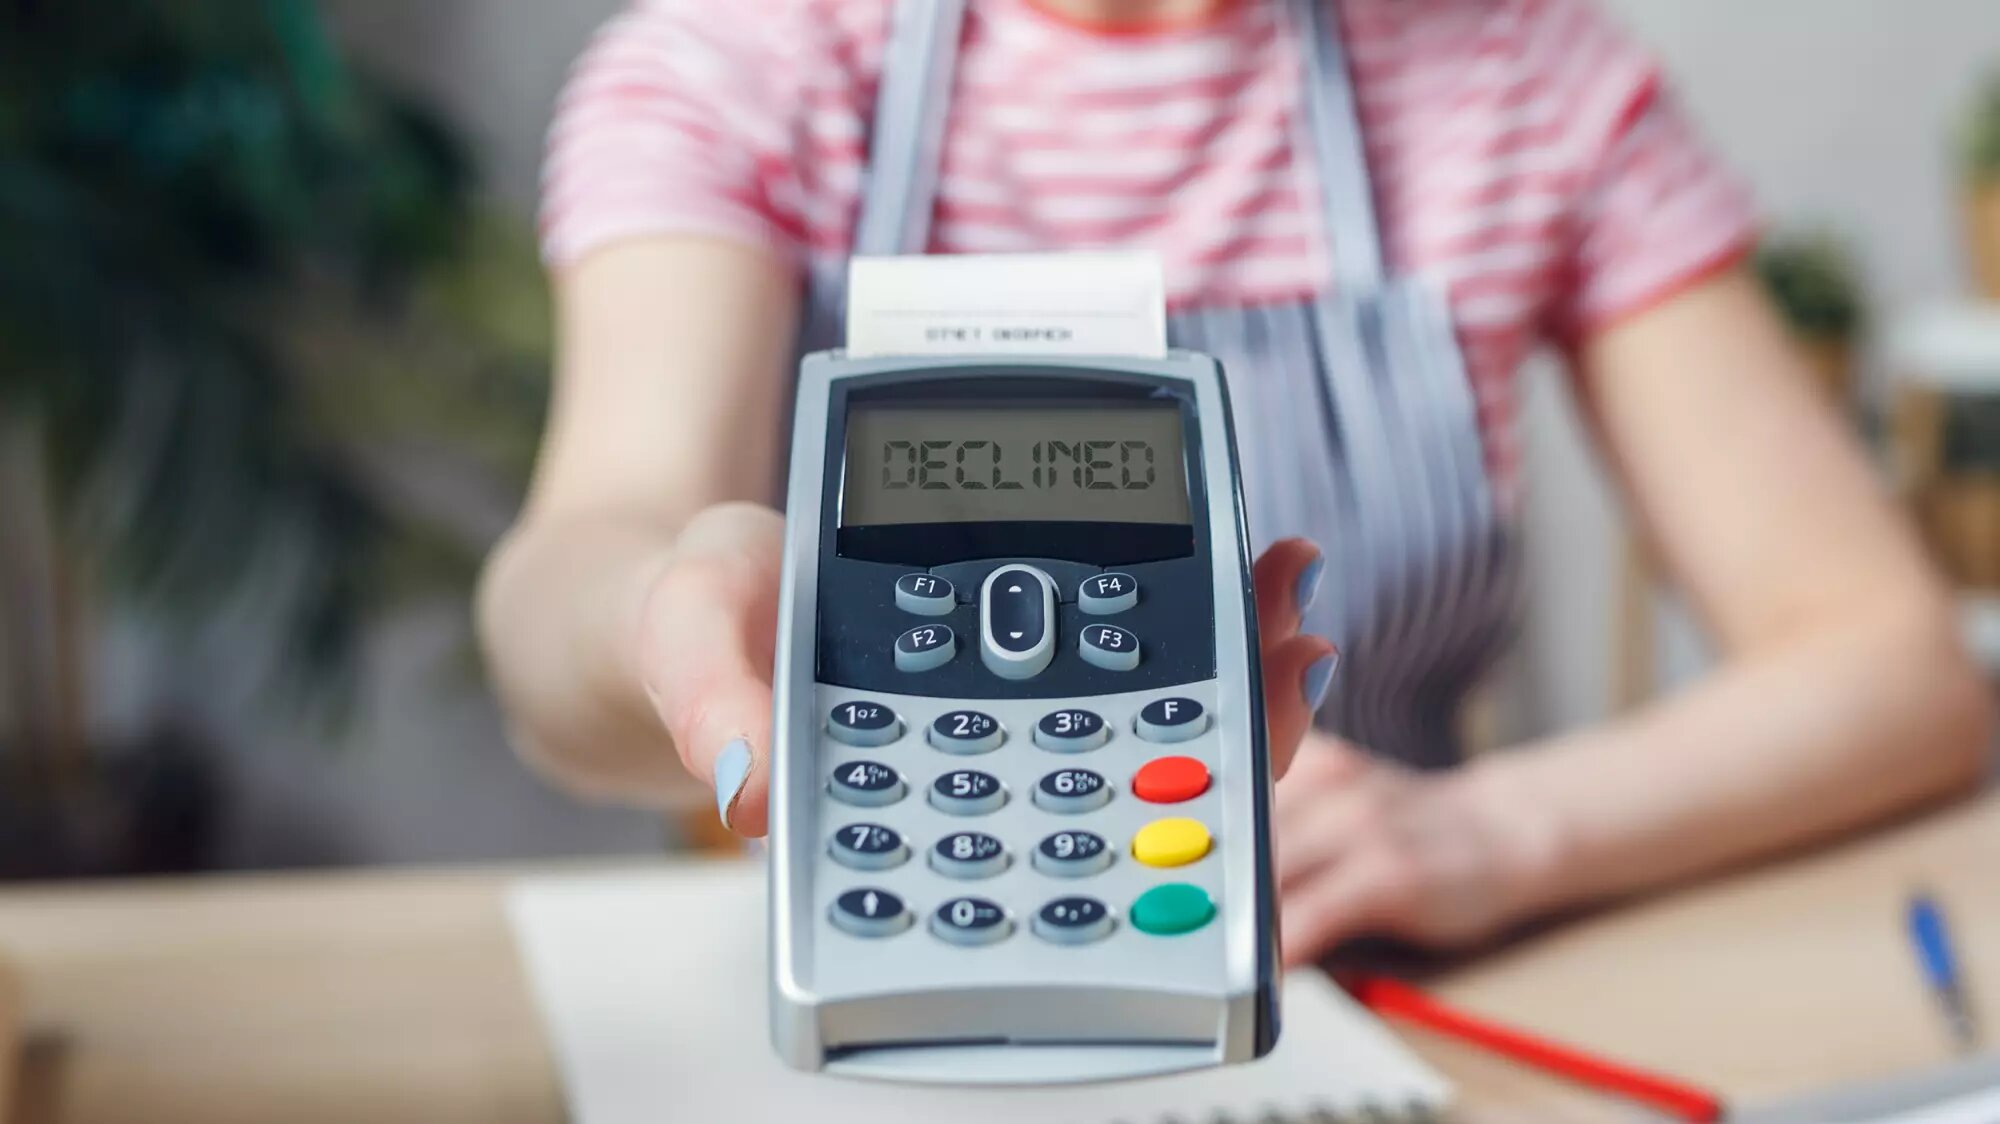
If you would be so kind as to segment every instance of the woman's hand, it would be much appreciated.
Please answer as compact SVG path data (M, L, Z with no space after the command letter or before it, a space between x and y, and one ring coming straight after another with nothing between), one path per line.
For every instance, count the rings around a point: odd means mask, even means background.
M1282 950L1287 965L1315 963L1342 940L1365 935L1390 936L1433 947L1460 946L1487 937L1534 909L1554 851L1527 801L1507 799L1476 764L1446 773L1420 773L1377 758L1324 734L1312 733L1276 792L1275 825Z
M745 836L762 836L766 831L773 664L782 563L784 519L775 509L746 503L728 503L703 510L686 524L645 596L639 628L637 674L685 768L714 788L723 825Z
M766 831L772 709L771 678L782 555L783 517L764 506L736 503L707 508L687 524L644 595L635 663L647 694L687 770L714 787L723 823L740 834L759 837ZM1334 660L1330 642L1298 633L1300 618L1315 591L1322 567L1319 551L1301 539L1274 544L1259 560L1254 573L1265 679L1266 712L1275 769L1283 771L1332 677Z

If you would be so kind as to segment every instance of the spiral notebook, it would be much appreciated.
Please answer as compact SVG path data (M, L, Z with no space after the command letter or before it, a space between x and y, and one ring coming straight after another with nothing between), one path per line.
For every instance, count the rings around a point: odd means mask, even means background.
M1087 1086L990 1090L903 1086L798 1073L781 1064L767 1043L763 877L760 865L729 863L614 874L533 879L517 884L507 902L516 940L560 1070L573 1124L716 1124L738 1121L850 1124L949 1121L953 1124L1155 1124L1186 1122L1426 1124L1440 1120L1451 1095L1448 1085L1370 1016L1317 973L1296 973L1284 985L1284 1030L1275 1052L1255 1063L1132 1082Z

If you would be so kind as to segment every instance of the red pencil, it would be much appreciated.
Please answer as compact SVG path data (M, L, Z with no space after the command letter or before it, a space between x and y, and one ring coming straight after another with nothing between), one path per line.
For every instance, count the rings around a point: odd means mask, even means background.
M1360 1003L1383 1018L1406 1021L1471 1043L1556 1076L1652 1106L1681 1119L1704 1123L1722 1120L1724 1109L1720 1097L1710 1092L1589 1055L1575 1049L1454 1010L1416 988L1395 980L1379 977L1358 977L1342 981Z

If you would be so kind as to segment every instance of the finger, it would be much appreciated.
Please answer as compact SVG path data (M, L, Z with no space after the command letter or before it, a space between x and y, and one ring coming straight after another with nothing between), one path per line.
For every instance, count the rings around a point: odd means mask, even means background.
M690 523L676 545L675 559L656 582L647 602L640 673L679 755L689 771L715 788L719 815L728 828L746 836L762 835L766 829L772 696L770 682L781 520L772 512L734 506L705 513Z
M1316 963L1343 940L1372 933L1391 922L1399 909L1405 889L1392 864L1361 854L1328 870L1324 876L1281 897L1280 940L1283 963L1288 967Z
M1313 716L1331 683L1338 660L1333 644L1320 636L1294 635L1274 647L1266 645L1263 668L1266 725L1273 777L1283 777L1288 771L1301 742L1312 723Z
M1260 556L1252 569L1260 634L1266 649L1289 638L1299 630L1301 619L1315 596L1324 571L1324 556L1317 546L1305 539L1291 538L1276 542Z

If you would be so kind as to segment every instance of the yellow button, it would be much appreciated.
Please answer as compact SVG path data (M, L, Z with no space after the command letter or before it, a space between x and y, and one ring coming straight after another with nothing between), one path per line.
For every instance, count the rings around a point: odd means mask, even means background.
M1211 845L1211 834L1201 822L1187 818L1163 818L1150 823L1138 831L1132 842L1132 854L1140 862L1151 867L1176 867L1196 861L1208 853Z

